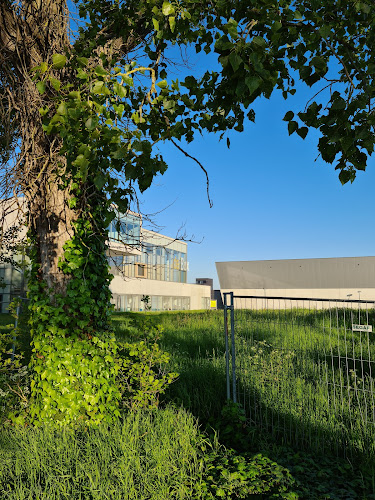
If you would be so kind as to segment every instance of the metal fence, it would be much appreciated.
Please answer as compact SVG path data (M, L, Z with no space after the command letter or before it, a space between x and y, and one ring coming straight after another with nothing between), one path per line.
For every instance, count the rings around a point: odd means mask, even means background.
M349 457L360 454L375 458L375 409L374 386L375 364L375 334L372 330L375 323L375 303L362 300L343 300L285 297L237 296L227 292L224 296L227 382L227 397L242 404L249 419L260 432L264 431L280 443L296 445L302 449L328 451Z

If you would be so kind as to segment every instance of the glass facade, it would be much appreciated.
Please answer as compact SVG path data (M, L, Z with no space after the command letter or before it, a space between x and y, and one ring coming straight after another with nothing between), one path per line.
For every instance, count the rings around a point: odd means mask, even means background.
M190 297L176 296L152 295L147 292L147 280L155 280L179 283L187 283L187 244L172 239L155 232L143 229L140 216L130 212L124 215L120 215L116 220L112 221L108 229L109 241L114 243L110 248L110 254L108 258L112 274L116 276L122 276L124 280L123 293L113 293L112 300L116 311L131 311L190 310ZM144 296L138 293L126 293L129 289L125 283L128 278L144 279L145 295L149 295L149 301L146 305L142 299ZM123 243L125 247L117 246L116 243Z
M140 245L141 218L135 214L128 213L124 215L119 215L116 219L111 222L108 228L108 235L110 240L118 241L130 245Z
M109 260L112 274L117 275L121 274L130 278L143 278L151 280L157 280L181 283L187 283L187 253L171 248L177 244L173 241L158 234L156 239L159 243L164 237L165 244L150 243L146 241L141 232L140 217L129 213L120 217L119 220L112 221L108 229L109 235L109 240L120 242L130 245L135 245L140 249L141 255L110 255ZM186 247L187 246L179 244L181 248Z

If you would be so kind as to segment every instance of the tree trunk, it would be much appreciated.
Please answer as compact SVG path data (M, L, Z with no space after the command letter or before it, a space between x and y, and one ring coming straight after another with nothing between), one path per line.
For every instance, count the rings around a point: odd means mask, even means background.
M107 200L89 181L80 186L79 194L71 192L73 174L69 172L66 160L59 152L63 143L61 137L47 135L43 129L40 108L48 105L54 110L55 102L48 92L40 96L29 70L43 62L51 63L52 54L63 54L69 43L67 32L66 0L26 0L12 7L0 0L0 72L9 84L13 110L15 110L21 150L15 170L15 176L28 204L28 224L32 247L32 268L29 280L30 320L33 354L30 367L32 377L30 406L28 420L35 424L71 425L80 422L89 425L112 420L117 417L119 392L116 385L115 341L110 329L110 277L105 253ZM69 202L73 195L77 200L73 209ZM65 74L66 82L70 74Z

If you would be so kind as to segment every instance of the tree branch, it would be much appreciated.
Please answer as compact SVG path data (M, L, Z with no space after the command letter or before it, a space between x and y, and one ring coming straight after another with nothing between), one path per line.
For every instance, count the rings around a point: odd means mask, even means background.
M212 208L213 204L213 203L210 197L209 190L209 178L207 170L205 168L200 161L196 158L192 156L183 149L171 138L170 139L173 145L187 157L191 159L197 163L203 171L206 177L206 181L207 195L209 203L210 208Z

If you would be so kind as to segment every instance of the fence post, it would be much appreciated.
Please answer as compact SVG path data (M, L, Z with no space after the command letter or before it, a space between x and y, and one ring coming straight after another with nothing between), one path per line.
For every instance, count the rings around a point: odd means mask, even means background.
M232 389L233 401L235 404L237 399L236 384L236 367L235 346L234 323L234 296L233 292L230 293L231 299L230 311L231 333L231 344L232 366Z
M226 378L227 396L228 401L230 398L230 384L229 363L229 352L228 331L228 318L227 311L229 306L227 304L227 297L228 293L223 293L224 299L224 325L225 343L225 347L226 353L225 351L226 365Z

